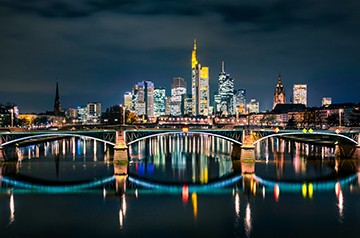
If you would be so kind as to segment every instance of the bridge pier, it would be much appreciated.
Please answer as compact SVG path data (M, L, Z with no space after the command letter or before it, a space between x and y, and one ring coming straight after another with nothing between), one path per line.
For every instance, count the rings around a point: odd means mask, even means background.
M13 145L15 146L10 146L2 147L0 150L1 155L0 157L0 161L17 161L18 159L18 149L17 145Z
M243 131L243 144L241 145L240 160L243 162L248 162L252 163L255 162L255 147L253 144L253 140L251 131Z
M335 157L337 158L346 159L350 159L355 158L360 159L360 148L350 144L337 144L335 147Z

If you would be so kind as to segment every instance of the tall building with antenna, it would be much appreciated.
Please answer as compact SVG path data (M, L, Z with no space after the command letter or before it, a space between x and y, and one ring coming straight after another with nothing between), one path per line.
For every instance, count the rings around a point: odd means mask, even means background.
M227 115L233 115L235 112L233 107L234 89L234 80L230 75L225 72L225 65L223 60L221 63L221 72L219 73L218 86L218 95L217 97L220 102L220 106L218 103L216 110L219 113Z
M191 62L192 68L192 101L193 105L192 110L192 115L196 116L199 115L203 115L207 116L209 108L209 67L202 67L200 63L197 61L196 54L197 47L196 43L196 39L194 39L194 45L192 53L192 58Z

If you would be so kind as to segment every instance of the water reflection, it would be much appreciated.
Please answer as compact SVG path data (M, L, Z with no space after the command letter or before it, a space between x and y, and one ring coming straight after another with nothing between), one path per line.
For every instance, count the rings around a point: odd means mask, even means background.
M231 174L233 169L232 162L230 155L232 146L229 142L204 135L170 135L168 136L159 136L146 140L140 141L130 147L131 160L129 170L130 174L156 181L165 181L169 183L197 183L204 184L217 179ZM194 153L195 150L199 150L199 153Z
M13 224L15 220L15 208L14 195L11 191L10 193L10 200L9 204L10 212L9 225Z
M112 230L112 223L122 234L134 237L148 235L147 230L140 234L134 232L134 227L151 230L150 221L157 219L156 229L166 230L170 223L174 223L183 229L213 231L222 226L221 232L227 237L236 235L250 237L255 236L274 235L274 231L264 234L261 227L277 225L279 221L285 223L282 229L286 232L286 225L298 222L291 214L312 214L308 222L309 224L319 219L320 214L326 214L321 218L328 222L332 219L342 224L346 224L355 219L353 210L356 206L347 200L345 209L344 198L359 198L359 160L343 160L333 157L332 148L313 146L271 138L255 148L256 162L246 163L231 160L233 146L228 142L207 136L161 136L137 143L130 147L131 158L129 164L124 165L111 162L116 153L108 151L103 144L73 138L56 142L49 142L38 145L21 148L18 163L1 164L1 192L6 191L6 223L12 224L21 222L22 205L15 208L15 195L23 192L16 200L18 204L27 196L33 196L34 190L39 194L56 193L60 197L67 193L71 195L65 198L71 200L75 198L77 206L82 207L83 216L89 216L89 208L95 207L89 200L98 195L101 205L96 202L95 206L107 206L102 211L109 211L104 215L95 214L93 218L107 224L106 229ZM38 202L33 200L30 206L39 207L57 196L51 195ZM26 181L17 179L25 176L33 178ZM95 181L80 183L87 179L95 180ZM35 184L34 181L53 184ZM304 229L311 226L304 222ZM83 226L89 225L77 221ZM215 232L213 236L222 236ZM287 209L291 205L291 213ZM265 219L268 215L272 219ZM85 193L91 194L85 197Z

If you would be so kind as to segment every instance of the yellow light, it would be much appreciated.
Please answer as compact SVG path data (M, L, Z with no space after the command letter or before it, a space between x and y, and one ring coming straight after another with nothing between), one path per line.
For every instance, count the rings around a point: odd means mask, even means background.
M274 129L275 133L277 133L281 130L277 127Z
M307 187L305 183L302 185L302 194L305 199L307 195Z
M340 129L336 129L335 131L338 135L340 133Z
M198 210L197 199L197 195L196 193L192 193L192 197L191 195L193 208L193 214L196 221L197 218Z
M309 130L309 133L312 133L313 131L313 129L311 127Z
M314 197L313 196L313 186L311 182L308 186L309 199L310 198Z
M305 128L301 131L304 133L308 132L307 131L307 129Z
M201 70L201 78L203 78L208 79L209 77L209 68L207 67L202 67Z

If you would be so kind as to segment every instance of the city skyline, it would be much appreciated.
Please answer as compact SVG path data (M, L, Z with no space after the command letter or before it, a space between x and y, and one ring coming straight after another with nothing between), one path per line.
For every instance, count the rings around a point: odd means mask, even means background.
M155 87L165 87L169 96L173 77L184 77L189 89L191 82L191 54L193 39L197 39L197 59L203 64L209 67L210 83L210 92L217 91L217 83L222 61L226 63L227 72L234 78L235 88L246 88L248 99L255 98L260 104L260 110L271 110L273 102L273 94L278 74L281 73L285 92L290 96L294 84L306 84L308 88L308 106L320 106L323 97L332 97L332 103L359 102L360 70L358 66L358 58L360 47L357 43L360 38L357 28L360 22L358 14L359 6L355 0L346 3L301 1L297 4L280 1L269 1L265 4L254 1L234 4L230 1L217 2L213 1L191 1L188 6L182 2L167 2L151 1L147 3L134 1L126 4L113 2L98 3L85 1L72 2L63 0L56 4L15 1L3 1L0 5L2 31L0 37L2 48L0 55L1 71L0 103L12 102L18 105L21 112L42 112L53 109L54 97L54 86L58 80L62 108L68 108L94 101L102 102L103 108L122 103L124 93L132 88L134 83L146 80L154 82Z

